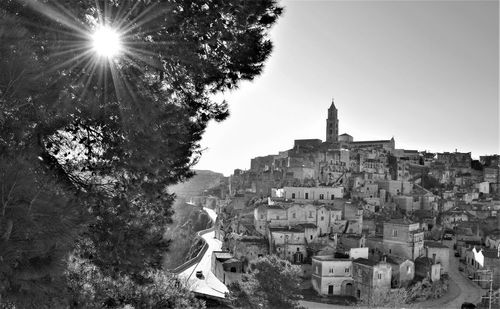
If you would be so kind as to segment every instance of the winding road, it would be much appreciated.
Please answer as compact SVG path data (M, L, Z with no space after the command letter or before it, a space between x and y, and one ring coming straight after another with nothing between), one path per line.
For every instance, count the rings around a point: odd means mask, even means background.
M446 243L450 249L450 254L449 275L450 281L448 292L442 297L438 299L425 301L420 303L414 304L411 308L460 308L463 302L467 302L475 304L479 303L482 297L486 292L475 283L467 278L464 273L458 270L459 262L459 258L454 256L453 243Z
M219 298L224 298L228 290L227 286L222 283L211 271L211 259L213 251L220 251L222 247L222 242L215 238L215 232L211 231L201 236L208 245L208 249L201 259L199 263L195 264L178 274L179 278L185 280L187 285L193 292ZM206 213L210 216L212 222L216 222L217 215L214 210L207 208L203 208ZM200 271L204 274L202 278L196 278L196 272Z

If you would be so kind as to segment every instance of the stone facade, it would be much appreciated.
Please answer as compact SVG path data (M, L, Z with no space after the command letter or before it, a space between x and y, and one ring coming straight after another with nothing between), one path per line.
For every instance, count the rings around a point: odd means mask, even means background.
M389 290L391 286L392 267L386 262L377 262L363 258L359 258L354 260L353 261L354 296L358 299L365 300L370 298L375 290Z
M414 278L415 274L415 269L414 262L408 259L401 258L396 256L387 256L386 261L391 265L392 271L391 285L393 289L394 288L407 287L411 282Z
M353 296L352 261L349 259L340 259L329 256L316 256L312 258L312 286L320 295L344 295Z
M413 260L424 254L423 249L424 232L421 228L419 223L409 223L402 220L393 220L389 222L384 222L383 235L383 248L386 253L402 257Z
M437 263L441 264L441 274L447 274L449 270L449 259L450 259L449 255L450 251L449 247L438 242L429 241L425 241L424 244L425 252L425 256L433 260L433 264Z
M328 117L326 121L326 142L330 143L334 143L338 142L338 117L337 113L338 113L337 109L334 104L333 99L331 105L328 111Z
M223 283L227 285L241 280L243 269L241 261L235 259L231 253L227 251L212 251L211 270L214 275Z

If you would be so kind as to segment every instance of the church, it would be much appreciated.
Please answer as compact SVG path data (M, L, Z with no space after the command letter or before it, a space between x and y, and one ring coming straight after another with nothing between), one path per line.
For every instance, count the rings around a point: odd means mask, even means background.
M326 120L326 139L325 144L327 144L329 148L331 147L335 149L348 149L352 150L357 149L380 148L384 149L390 152L393 152L395 148L395 142L394 138L387 140L359 141L354 141L354 138L350 135L346 133L339 135L338 132L338 126L339 122L338 117L338 111L335 105L333 99L328 111L328 116Z

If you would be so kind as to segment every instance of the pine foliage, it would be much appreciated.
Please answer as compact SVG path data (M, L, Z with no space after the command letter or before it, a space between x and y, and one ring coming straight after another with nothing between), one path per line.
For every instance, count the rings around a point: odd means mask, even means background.
M161 257L170 244L163 236L171 219L174 196L166 192L166 187L193 176L191 168L201 154L199 142L209 120L222 121L229 115L227 102L214 102L213 94L237 87L239 80L250 80L262 72L263 66L273 47L266 34L283 10L273 0L236 1L214 0L195 1L181 0L52 0L28 1L2 0L0 4L0 168L0 182L6 193L2 197L1 231L0 294L2 301L15 303L20 307L52 307L67 300L66 279L82 278L79 267L72 267L69 255L92 265L105 280L116 280L116 286L126 286L123 280L139 287L149 285L150 273L161 269ZM80 29L89 29L89 19L100 17L104 9L109 16L119 16L123 25L130 25L127 46L138 50L134 57L124 57L114 66L103 64L94 70L78 58L80 50L67 47L82 41ZM74 306L84 306L85 298L73 294ZM83 289L69 289L79 294Z

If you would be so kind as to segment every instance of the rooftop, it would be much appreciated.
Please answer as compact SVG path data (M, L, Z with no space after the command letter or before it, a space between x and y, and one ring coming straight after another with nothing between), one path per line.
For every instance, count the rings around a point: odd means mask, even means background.
M298 224L298 226L300 226L306 229L308 228L315 229L318 227L315 224L311 223L301 223L303 224Z
M398 256L392 255L387 255L386 258L386 262L389 263L399 265L409 259L406 259Z
M233 258L233 256L230 252L226 251L214 251L213 253L216 259L219 260L224 260L222 261L228 260Z
M284 232L299 233L303 233L304 231L304 227L297 225L297 226L279 227L271 227L268 229L272 232Z
M371 141L356 141L351 143L356 144L373 143L388 143L392 141L393 140L373 140Z
M424 246L426 246L434 248L446 248L448 249L449 247L445 245L441 244L443 243L433 241L429 241L425 240L424 242Z
M383 223L385 224L387 223L401 225L406 225L415 224L411 220L403 218L398 218L394 219L390 219L389 221Z
M348 257L348 256L342 254L342 257L338 257L338 255L332 256L334 255L318 256L313 256L312 258L316 260L323 261L343 261L350 260Z
M427 265L431 265L433 264L431 259L427 257L421 256L417 258L416 258L414 262L416 264Z
M378 264L379 262L373 260L362 258L358 258L353 261L355 263L356 263L372 267Z

